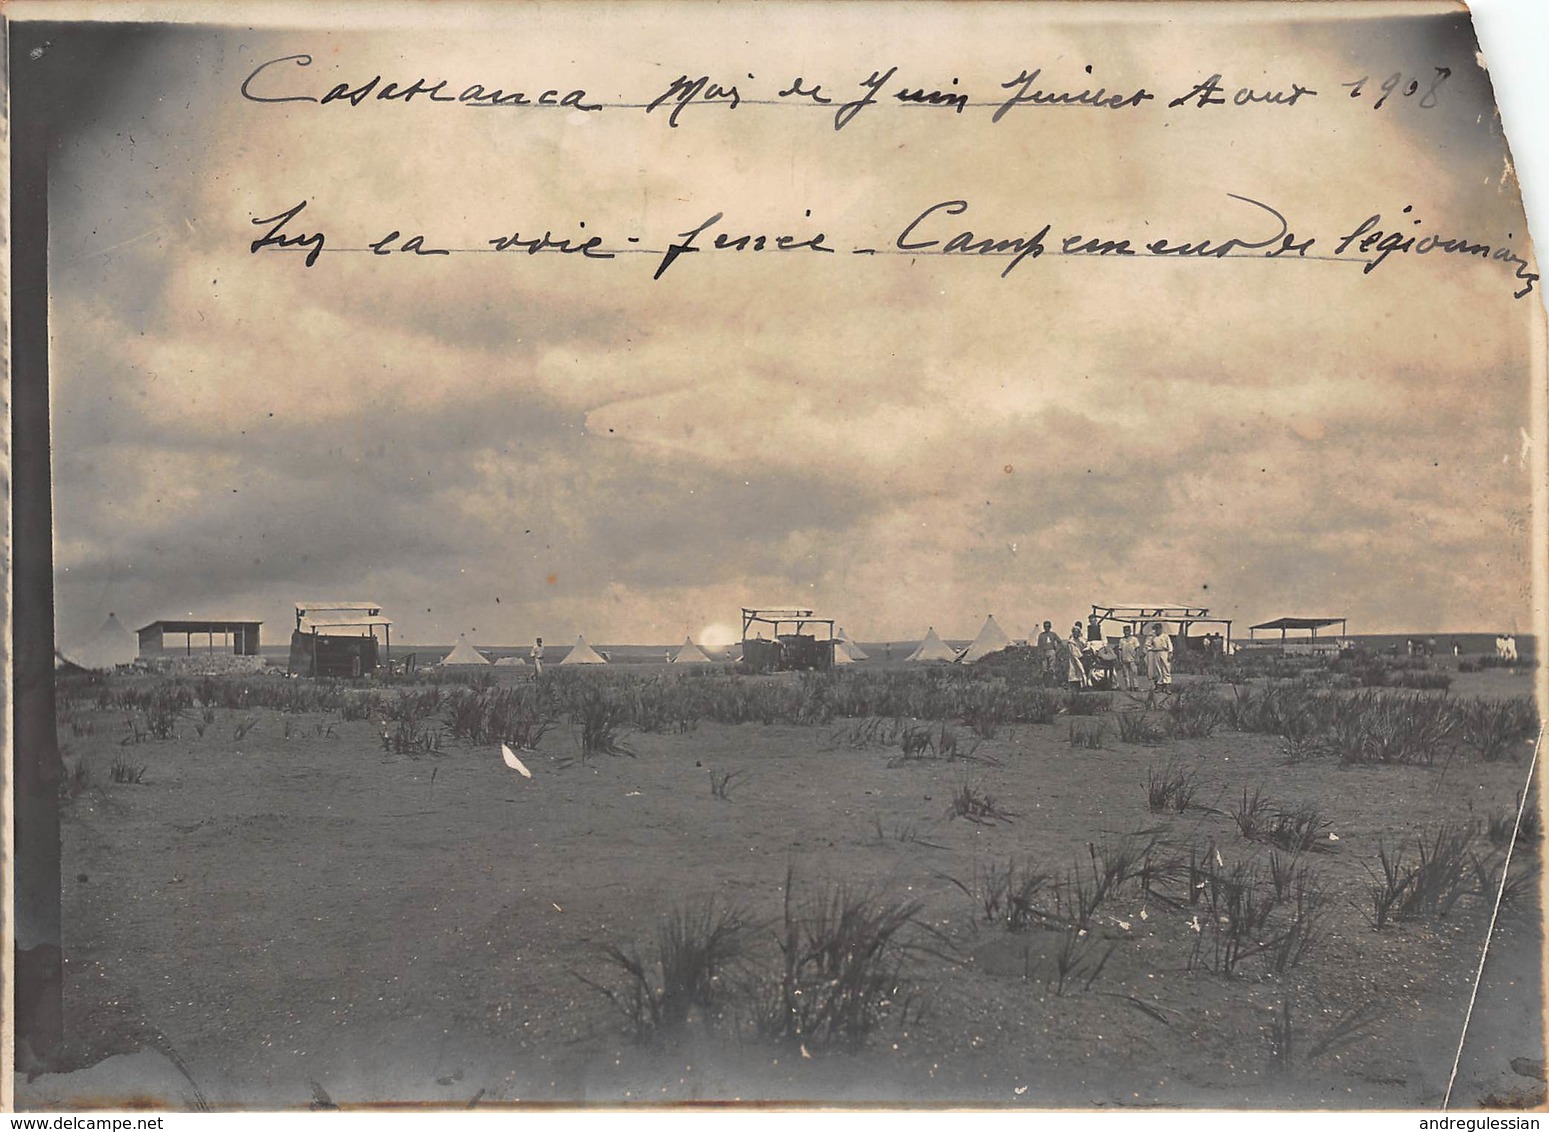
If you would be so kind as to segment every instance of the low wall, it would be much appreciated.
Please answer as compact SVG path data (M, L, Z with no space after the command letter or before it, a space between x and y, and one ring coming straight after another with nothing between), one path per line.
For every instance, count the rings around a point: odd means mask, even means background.
M142 658L138 663L164 674L185 676L208 675L247 674L263 672L268 666L264 657L256 655L206 654Z

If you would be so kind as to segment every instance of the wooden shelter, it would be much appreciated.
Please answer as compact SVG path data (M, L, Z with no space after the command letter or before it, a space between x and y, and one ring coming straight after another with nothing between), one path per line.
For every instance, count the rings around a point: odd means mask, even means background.
M1346 635L1347 619L1343 617L1299 617L1287 616L1250 626L1250 647L1273 648L1286 652L1315 653L1337 652L1341 646L1338 639L1318 638L1318 630L1338 626L1338 638ZM1279 637L1264 642L1256 636L1260 631L1272 633L1278 631ZM1290 638L1290 632L1307 633L1305 637Z
M796 670L830 670L834 664L835 636L835 620L815 617L811 609L758 609L742 608L742 668L753 673ZM761 629L766 625L772 638L763 638Z
M295 604L296 626L292 634L288 670L292 675L354 677L368 675L390 658L390 620L382 616L380 607L371 602L300 602ZM377 629L383 630L384 638L379 655Z
M1181 647L1189 647L1189 629L1196 625L1221 626L1223 630L1222 652L1230 654L1232 646L1232 620L1226 618L1212 617L1207 607L1179 604L1094 604L1088 622L1104 626L1110 623L1130 626L1136 636L1145 636L1145 627L1156 622L1177 626L1176 636Z
M259 655L261 621L210 619L156 620L136 631L139 658L154 659L178 655L193 656L197 642L201 651L211 654L219 653L243 656ZM168 634L183 637L183 650L167 647L166 638Z

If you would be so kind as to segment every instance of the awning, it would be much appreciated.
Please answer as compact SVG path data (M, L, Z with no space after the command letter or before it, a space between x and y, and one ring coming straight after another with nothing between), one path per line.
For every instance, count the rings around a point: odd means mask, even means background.
M1327 618L1283 617L1267 622L1251 626L1249 630L1313 630L1345 624L1346 619L1337 617Z

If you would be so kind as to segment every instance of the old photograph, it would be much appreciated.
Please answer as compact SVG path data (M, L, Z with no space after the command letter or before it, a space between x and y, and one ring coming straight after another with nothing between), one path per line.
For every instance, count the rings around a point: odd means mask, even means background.
M7 11L11 180L14 1106L20 1109L297 1109L750 1103L1093 1109L1528 1109L1545 1103L1538 759L1544 689L1545 365L1542 285L1495 91L1467 10L1452 3L535 3L187 9L26 4Z

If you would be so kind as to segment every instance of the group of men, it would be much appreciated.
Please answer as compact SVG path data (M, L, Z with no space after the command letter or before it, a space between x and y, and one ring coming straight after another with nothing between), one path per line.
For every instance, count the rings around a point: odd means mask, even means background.
M1153 689L1170 686L1172 682L1173 640L1160 622L1150 624L1143 638L1136 635L1132 625L1123 626L1122 636L1110 643L1103 636L1100 618L1090 617L1085 630L1079 621L1074 623L1067 640L1052 631L1052 623L1046 620L1036 643L1045 672L1054 679L1078 690L1093 687L1103 669L1111 673L1114 685L1125 690L1139 690L1142 665Z

